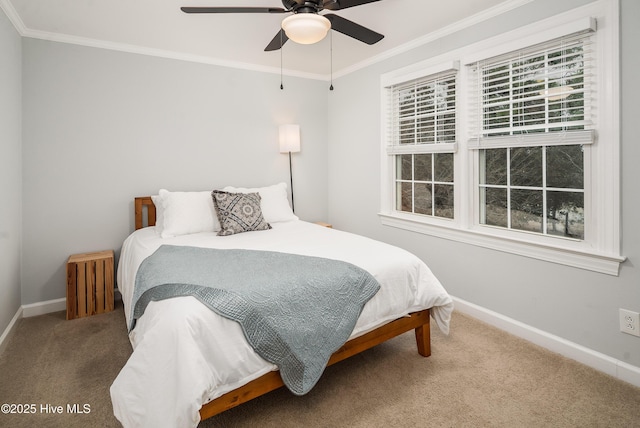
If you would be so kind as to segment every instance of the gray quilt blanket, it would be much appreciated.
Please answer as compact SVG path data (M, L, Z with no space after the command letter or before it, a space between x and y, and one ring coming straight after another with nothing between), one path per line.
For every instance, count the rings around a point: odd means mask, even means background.
M322 258L267 251L245 250L228 250L164 245L142 262L137 273L132 305L131 330L149 302L180 296L193 296L215 312L240 324L248 342L262 358L278 366L284 383L295 395L302 395L311 390L321 376L332 353L338 350L348 339L366 302L376 294L380 286L373 276L366 271L349 263Z

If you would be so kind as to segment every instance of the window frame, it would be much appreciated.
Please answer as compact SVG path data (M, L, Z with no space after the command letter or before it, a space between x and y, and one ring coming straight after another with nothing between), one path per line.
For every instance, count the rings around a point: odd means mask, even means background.
M454 159L458 147L457 140L459 139L456 113L454 113L455 127L454 132L456 139L452 142L439 142L419 144L402 144L401 139L390 124L392 117L397 119L393 114L384 116L388 123L385 129L388 133L384 134L386 154L393 165L391 167L394 172L394 183L392 187L393 199L393 209L396 210L398 198L397 191L397 184L401 181L397 175L397 157L401 155L412 155L412 159L417 155L453 154ZM393 78L386 80L384 94L386 105L394 114L396 105L394 94L397 86L404 86L417 80L421 83L431 83L440 79L453 80L455 85L455 91L457 95L458 76L460 67L459 62L455 61L441 64L418 70L410 75L419 75L418 79L406 79L404 74L399 79ZM450 218L435 215L436 206L432 206L433 214L422 214L398 210L397 211L413 215L424 216L451 221ZM412 165L412 177L409 181L413 188L418 180L413 177L414 171ZM455 180L451 184L454 189L454 208L455 206ZM414 208L415 199L412 191L412 211ZM436 183L435 177L431 177L431 185ZM456 95L456 112L458 99ZM434 117L438 117L438 113L434 113Z
M394 227L532 258L612 275L618 275L620 265L625 259L620 253L620 134L619 103L620 99L619 64L619 8L616 0L601 0L491 38L385 74L381 76L382 106L381 198L379 216L383 225ZM512 52L582 31L595 23L599 24L595 34L597 70L597 139L585 152L584 162L585 172L585 238L581 240L506 229L480 224L479 214L479 150L469 144L471 111L468 64ZM395 156L388 154L386 138L388 134L387 113L389 107L385 92L390 85L411 80L456 61L460 62L457 85L456 120L457 150L454 155L454 219L431 218L395 210L394 167Z
M487 209L482 199L484 189L505 189L506 217L507 224L496 226L509 230L524 230L512 224L511 192L533 192L542 197L541 230L529 232L544 236L554 235L566 239L570 237L548 233L548 192L580 193L584 197L591 190L583 185L578 189L553 189L547 185L545 154L561 146L579 146L588 159L597 132L592 128L596 125L597 109L597 93L595 84L598 70L593 51L597 25L593 18L579 20L576 26L580 31L546 42L468 64L469 89L473 101L469 107L473 117L469 130L471 134L467 148L477 149L479 153L472 153L473 162L478 164L481 171L483 155L486 149L506 150L506 182L502 185L483 183L482 174L477 174L474 191L479 192L477 208L481 226L488 226L483 216ZM515 149L539 149L541 156L540 182L536 185L517 186L518 177L510 175L511 155ZM577 71L581 78L570 84L577 84L576 88L568 88L575 97L568 101L545 99L540 90L547 91L550 84L558 84L560 69L565 73L560 79L567 78L567 70L556 62L558 58L567 59L573 75ZM581 101L583 108L578 120L552 120L551 107L560 111L568 108L565 103ZM579 47L582 53L576 63L572 53L566 53L565 49L572 51ZM583 220L587 233L591 231L588 214ZM531 87L535 73L541 77ZM539 109L542 102L545 107L544 116ZM584 157L581 163L584 177ZM589 240L587 236L577 240ZM560 80L561 86L566 84ZM529 120L525 125L521 122Z

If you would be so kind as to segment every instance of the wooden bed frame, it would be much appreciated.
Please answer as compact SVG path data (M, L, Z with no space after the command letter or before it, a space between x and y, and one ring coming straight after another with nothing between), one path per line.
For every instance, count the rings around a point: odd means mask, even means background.
M427 357L431 355L430 332L430 313L428 309L413 313L406 317L400 318L363 335L348 341L337 351L331 357L327 365L331 365L411 330L415 330L415 335L418 353L422 356ZM203 405L199 412L202 420L206 419L253 399L284 386L279 371L272 371L260 377ZM150 196L136 197L134 201L135 215L135 226L136 230L143 227L155 225L156 217L156 209Z

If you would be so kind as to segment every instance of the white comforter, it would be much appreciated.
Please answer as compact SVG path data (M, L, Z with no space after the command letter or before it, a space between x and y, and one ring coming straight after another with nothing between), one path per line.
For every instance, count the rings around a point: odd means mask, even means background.
M111 386L111 395L115 415L125 427L195 427L199 421L199 410L202 405L277 368L257 355L244 338L239 324L218 315L192 297L180 297L157 302L151 302L129 336L134 352ZM241 248L284 252L343 260L369 271L381 285L381 289L365 306L351 337L356 337L411 312L431 308L431 315L441 330L447 333L453 304L450 297L426 265L415 256L399 248L360 236L300 221L271 224L274 229L222 237L209 232L161 239L153 227L140 229L127 238L123 245L118 268L118 286L123 298L126 322L129 326L135 275L141 262L163 244L218 248Z

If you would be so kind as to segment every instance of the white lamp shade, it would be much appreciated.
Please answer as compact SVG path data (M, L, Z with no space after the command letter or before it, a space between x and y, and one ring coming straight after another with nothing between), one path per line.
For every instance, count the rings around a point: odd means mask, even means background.
M300 152L300 129L299 125L288 124L286 125L280 125L279 129L279 133L280 153Z
M281 25L288 38L297 43L304 44L312 44L321 41L326 35L331 26L330 21L323 16L311 13L298 13L288 17L283 20Z

